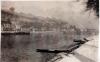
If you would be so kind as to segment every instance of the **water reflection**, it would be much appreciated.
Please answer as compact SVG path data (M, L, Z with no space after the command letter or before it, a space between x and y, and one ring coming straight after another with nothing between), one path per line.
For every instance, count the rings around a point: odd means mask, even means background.
M58 32L54 33L35 33L28 35L2 35L1 38L2 42L0 43L2 43L1 48L2 46L2 62L34 62L32 61L37 62L43 62L44 60L43 58L44 54L41 55L40 53L36 52L36 49L40 48L47 49L63 49L67 47L69 45L73 43L72 41L75 36L74 34L72 35L65 35L65 34L61 32L57 33ZM49 54L44 55L46 56Z

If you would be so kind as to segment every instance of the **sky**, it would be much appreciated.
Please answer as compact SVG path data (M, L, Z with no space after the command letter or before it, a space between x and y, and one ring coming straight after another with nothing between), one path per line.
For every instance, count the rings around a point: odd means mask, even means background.
M90 28L94 28L98 29L98 22L99 22L95 15L93 11L85 11L86 8L84 7L86 7L85 2L84 0L79 1L81 2L77 2L74 0L67 0L65 1L2 1L2 8L4 8L15 7L15 11L20 13L21 12L28 14L32 14L36 16L48 17L52 18L52 17L63 20L64 21L66 21L71 24L76 25L78 26L76 27L83 28L88 28L86 27Z

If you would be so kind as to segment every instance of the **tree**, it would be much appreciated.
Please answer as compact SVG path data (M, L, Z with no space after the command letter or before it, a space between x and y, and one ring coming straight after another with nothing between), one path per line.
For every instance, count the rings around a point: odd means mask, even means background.
M86 2L87 6L86 5L87 10L91 10L91 9L95 11L97 17L98 16L99 18L99 0L89 0Z
M99 17L99 0L87 0L86 5L86 10L94 10L96 14L97 17ZM75 1L79 1L81 0L77 0Z

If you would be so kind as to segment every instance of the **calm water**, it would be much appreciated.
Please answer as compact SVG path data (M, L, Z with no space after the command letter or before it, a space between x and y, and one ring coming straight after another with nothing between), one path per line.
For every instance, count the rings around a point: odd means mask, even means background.
M2 62L44 62L45 58L44 60L44 56L46 59L47 55L48 54L44 55L46 54L42 54L38 52L36 52L36 49L40 48L45 49L66 49L68 45L72 44L74 42L72 41L75 37L74 33L73 35L66 35L65 33L59 32L53 32L51 33L33 33L29 35L3 35L1 36L2 44Z

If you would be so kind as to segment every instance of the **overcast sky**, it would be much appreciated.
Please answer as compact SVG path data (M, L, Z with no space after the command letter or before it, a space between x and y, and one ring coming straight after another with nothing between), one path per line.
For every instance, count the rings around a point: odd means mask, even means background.
M77 2L74 0L67 0L65 1L6 1L4 2L3 0L2 4L2 8L4 7L8 8L13 6L14 8L15 6L15 11L17 12L21 12L29 14L32 14L37 16L48 17L54 17L60 19L61 19L70 23L79 26L77 27L87 28L85 27L92 28L98 28L98 17L97 19L93 12L94 11L90 11L92 12L88 11L86 13L85 9L85 5L86 6L84 2L84 1Z

